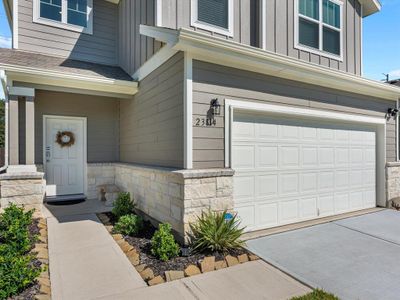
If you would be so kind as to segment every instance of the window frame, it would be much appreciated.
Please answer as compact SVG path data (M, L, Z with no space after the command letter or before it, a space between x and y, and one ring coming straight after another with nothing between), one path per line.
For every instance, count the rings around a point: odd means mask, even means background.
M61 0L61 21L52 20L50 19L44 18L40 16L40 0L33 0L33 22L63 29L93 35L93 0L87 0L87 27L71 24L67 23L68 5L67 0Z
M343 13L344 15L343 7L344 3L340 0L328 0L331 2L339 5L340 11L340 27L339 29L331 25L327 24L323 22L323 0L319 0L319 20L316 20L310 17L303 15L299 13L299 0L295 0L294 10L294 48L311 53L343 62L343 54L344 20ZM299 41L299 28L300 18L304 19L315 24L318 24L319 34L319 49L315 48L301 44ZM325 27L334 30L340 33L340 56L323 50L323 28Z
M191 0L191 26L197 28L203 29L209 31L231 37L233 37L234 13L234 5L233 0L228 0L228 28L225 28L204 22L198 20L198 0Z

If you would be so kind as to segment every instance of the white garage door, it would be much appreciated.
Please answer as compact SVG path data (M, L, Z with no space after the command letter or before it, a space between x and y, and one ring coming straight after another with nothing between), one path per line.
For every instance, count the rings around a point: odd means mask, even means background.
M257 115L235 113L232 132L232 167L236 172L234 178L234 193L235 209L242 220L242 224L247 226L247 230L260 229L372 207L376 207L376 158L376 133L373 127L354 127L350 125L336 125L327 123L290 119L286 117L276 118Z

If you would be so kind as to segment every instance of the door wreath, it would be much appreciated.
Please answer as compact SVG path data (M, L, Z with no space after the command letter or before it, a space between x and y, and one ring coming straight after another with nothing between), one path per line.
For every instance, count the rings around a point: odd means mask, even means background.
M75 138L73 132L67 131L58 131L57 135L56 136L56 142L62 147L71 147L75 142Z

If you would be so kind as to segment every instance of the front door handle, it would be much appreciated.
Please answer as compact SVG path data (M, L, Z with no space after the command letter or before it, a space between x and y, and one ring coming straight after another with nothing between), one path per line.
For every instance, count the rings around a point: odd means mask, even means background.
M46 162L50 162L51 158L51 150L50 146L46 146L46 154L45 152L46 158Z

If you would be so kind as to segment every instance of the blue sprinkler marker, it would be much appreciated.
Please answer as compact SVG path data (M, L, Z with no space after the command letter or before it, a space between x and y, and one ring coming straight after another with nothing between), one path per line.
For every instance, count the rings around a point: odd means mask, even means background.
M226 222L230 221L233 217L234 216L230 213L226 213L224 217L224 219Z

